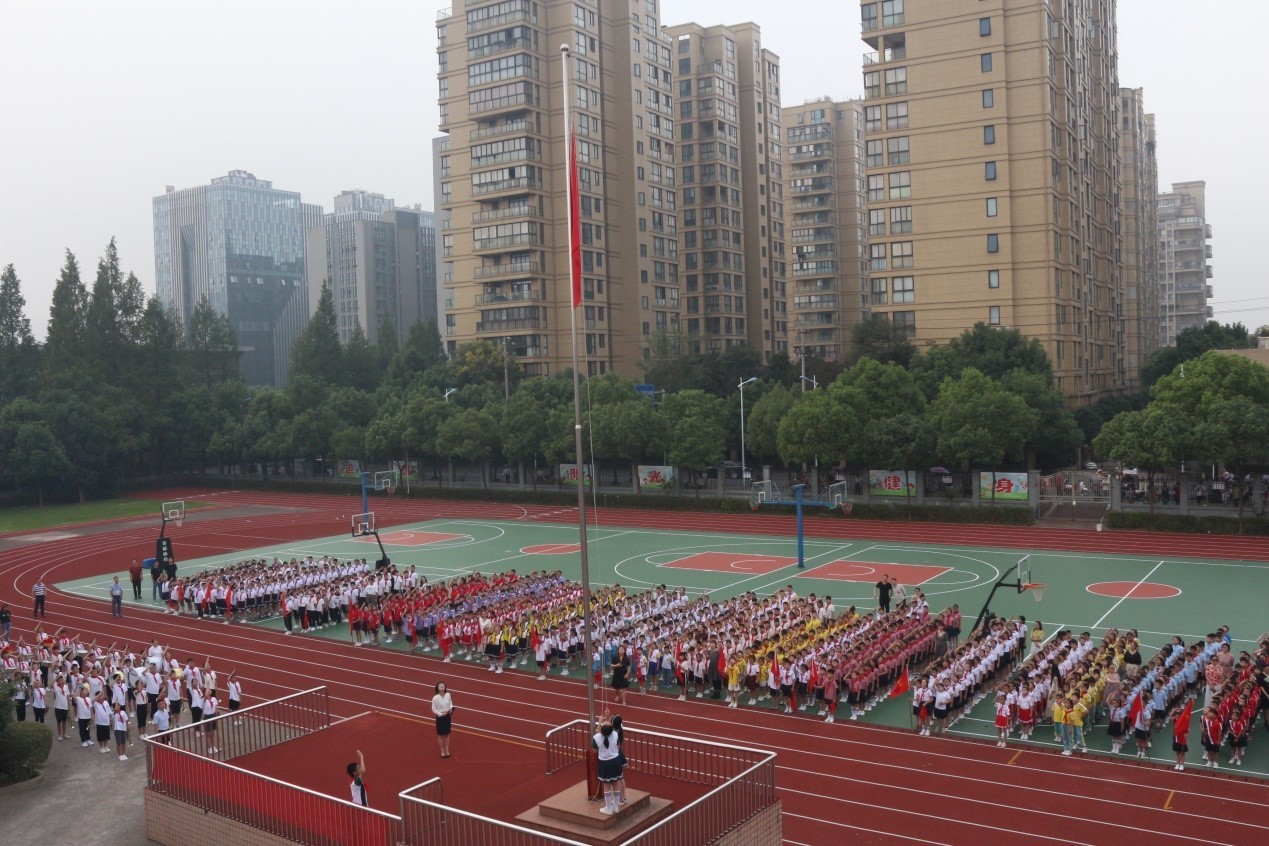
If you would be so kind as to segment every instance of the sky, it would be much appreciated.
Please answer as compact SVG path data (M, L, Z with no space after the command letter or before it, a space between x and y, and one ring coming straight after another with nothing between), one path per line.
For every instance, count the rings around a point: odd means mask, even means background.
M51 293L68 247L78 257L88 285L108 239L116 236L123 265L154 291L151 199L167 186L192 187L239 168L330 209L335 194L355 187L432 209L431 139L438 133L435 14L449 4L416 0L260 0L207 3L71 0L22 3L5 0L0 9L0 265L15 264L35 335L44 337ZM1257 0L1119 0L1120 85L1145 88L1147 109L1156 115L1160 184L1205 179L1213 250L1215 319L1256 327L1269 323L1269 290L1256 259L1269 183L1269 168L1250 166L1264 159L1264 116L1254 104L1263 100L1262 33L1269 29L1269 3ZM855 98L862 92L857 2L846 0L661 0L661 22L735 23L752 20L762 27L764 46L780 55L784 105L820 97Z

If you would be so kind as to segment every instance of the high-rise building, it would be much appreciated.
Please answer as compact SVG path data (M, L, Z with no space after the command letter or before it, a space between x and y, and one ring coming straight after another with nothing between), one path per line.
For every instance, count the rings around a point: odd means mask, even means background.
M862 102L821 98L783 109L786 168L786 217L793 267L791 284L789 340L797 352L831 361L841 359L849 349L853 327L871 313L865 283L867 279L864 185L865 173ZM887 233L884 209L878 209L879 220L870 227L883 238ZM890 306L888 291L881 294L876 304L882 308ZM873 165L883 164L879 156Z
M1120 205L1122 213L1122 262L1124 297L1125 361L1128 388L1139 387L1140 368L1158 348L1160 344L1157 209L1158 182L1154 115L1145 112L1143 92L1140 88L1120 90Z
M307 231L309 310L316 310L323 283L331 287L341 342L347 343L358 325L372 345L379 342L381 329L390 325L400 341L414 323L435 317L435 261L427 245L429 230L433 252L435 235L431 214L418 207L403 209L382 194L350 189L334 198L334 209Z
M309 311L306 283L305 228L322 216L321 206L302 203L297 192L283 191L245 171L236 170L203 186L178 190L170 186L153 201L157 293L161 302L179 312L187 328L195 306L205 297L216 312L228 317L239 339L242 375L248 384L280 387L286 384L291 345L308 321Z
M866 189L870 220L883 217L888 232L869 238L870 295L887 294L888 306L873 305L874 314L886 314L919 344L947 341L976 323L1013 327L1042 342L1053 364L1056 384L1074 402L1086 402L1126 384L1122 281L1118 255L1118 96L1115 0L866 0L860 3L863 39L872 48L864 67L866 157L882 156L880 165L868 168Z
M571 366L569 262L566 217L567 193L560 44L570 46L571 111L579 166L583 284L582 366L592 375L614 369L634 377L655 331L677 332L679 295L677 182L670 40L661 32L655 0L631 4L590 0L469 0L437 20L441 129L448 137L437 151L438 213L450 215L441 232L443 337L451 353L462 343L484 338L503 345L530 374L554 373Z
M1211 225L1205 221L1205 181L1191 181L1172 184L1172 192L1158 195L1158 261L1160 281L1160 313L1161 345L1174 345L1177 334L1185 329L1203 326L1212 315L1212 308L1207 304L1212 295L1212 266L1206 261L1212 257L1212 247L1208 242L1212 236Z
M735 345L752 345L768 360L773 352L788 352L789 336L786 294L788 261L785 250L779 57L761 46L759 26L751 23L712 27L691 23L667 27L676 60L680 213L687 349L694 352L718 352Z

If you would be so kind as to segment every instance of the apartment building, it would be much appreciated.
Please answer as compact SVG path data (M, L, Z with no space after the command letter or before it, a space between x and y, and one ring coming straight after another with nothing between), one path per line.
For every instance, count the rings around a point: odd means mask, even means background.
M1056 384L1075 403L1085 403L1127 384L1123 281L1119 255L1119 87L1117 79L1115 0L864 0L860 4L862 37L872 50L863 69L865 156L882 164L867 168L866 191L869 219L887 227L868 237L869 294L874 314L885 314L920 345L946 342L977 322L1012 327L1041 341L1053 362Z
M794 352L831 361L840 360L850 349L853 327L870 314L867 280L864 186L865 162L863 131L863 104L859 101L836 101L828 97L811 100L799 106L785 106L782 112L786 162L786 218L793 270L788 299L790 310L789 340ZM878 209L870 228L883 238L888 232L884 209ZM876 302L883 309L889 306L889 291ZM875 167L885 164L879 152L872 162Z
M1171 192L1159 194L1157 207L1160 322L1160 343L1165 346L1175 345L1176 334L1188 328L1202 327L1212 315L1212 309L1208 302L1212 296L1212 267L1208 261L1212 256L1212 230L1205 217L1205 181L1173 183Z
M583 274L582 365L590 375L614 370L635 377L654 332L679 332L679 232L672 43L662 31L656 0L469 0L442 13L437 23L441 130L448 137L436 147L440 218L442 334L451 353L464 343L486 338L506 347L530 374L554 373L571 366L569 257L562 73L569 73L579 169ZM561 62L560 44L571 47L568 68Z
M307 230L306 239L310 312L316 310L323 283L331 287L341 343L348 343L358 326L372 345L378 343L382 329L389 326L400 342L413 324L435 317L434 219L419 207L403 208L381 194L360 190L347 190L334 198L333 211L322 216L319 224Z
M1125 366L1128 388L1138 388L1141 367L1160 345L1157 206L1158 181L1154 114L1145 112L1143 90L1138 88L1120 90L1120 203L1122 214L1122 265L1124 298Z
M665 30L674 43L677 104L684 299L683 318L687 350L713 354L739 344L759 349L767 361L773 353L789 351L782 162L779 57L761 46L760 27L748 22L729 26L675 25Z

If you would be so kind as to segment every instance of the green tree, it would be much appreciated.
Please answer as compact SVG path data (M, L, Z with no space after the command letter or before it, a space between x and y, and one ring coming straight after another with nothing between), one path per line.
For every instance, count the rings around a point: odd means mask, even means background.
M668 458L672 466L685 470L691 475L699 474L708 467L718 463L723 458L726 432L720 418L722 405L719 399L703 391L693 389L667 395L657 411L665 422L669 435ZM699 499L699 482L695 492Z
M328 284L323 282L317 307L305 328L295 340L292 347L289 379L298 376L309 376L324 384L333 385L342 383L344 361L339 336L332 292Z
M974 368L968 368L957 378L947 377L927 410L927 420L934 435L936 456L969 472L970 468L997 469L1006 461L1017 462L1023 458L1024 449L1039 423L1039 415L1028 406L1023 398L1007 390L998 382Z
M630 465L638 485L638 462L646 456L668 450L671 428L647 399L638 398L595 406L589 415L595 452L598 458L626 460Z
M38 421L22 424L16 433L14 447L6 463L18 485L36 487L39 506L43 507L45 488L58 482L71 472L73 468L61 444L48 426Z
M527 395L523 385L511 402L504 406L500 429L502 452L508 460L517 462L522 467L526 464L535 462L539 457L545 458L544 445L550 436L549 421L550 412L546 404L534 396ZM537 478L534 473L533 486L536 491Z
M399 387L410 385L421 375L446 361L444 346L435 319L411 325L399 352L392 358L388 368L388 381Z
M1242 323L1224 324L1214 321L1209 321L1200 327L1191 327L1178 333L1173 346L1160 348L1142 365L1141 380L1143 388L1149 389L1162 377L1175 371L1180 364L1199 358L1208 351L1248 348L1254 348L1257 343Z
M793 391L781 384L777 383L760 397L753 405L746 418L746 447L758 460L779 458L778 436L780 423L794 405L800 391Z
M1202 445L1204 457L1218 462L1235 475L1241 488L1245 474L1250 468L1269 464L1269 405L1257 402L1246 396L1234 396L1217 401L1209 407L1202 409L1196 428L1197 442ZM1241 490L1228 492L1237 495L1239 533L1243 528L1243 511L1246 498Z
M25 300L21 292L21 285L13 264L8 264L0 274L0 406L19 396L27 396L33 392L37 383L39 360L39 351L31 331L30 322L25 313Z
M632 401L637 398L633 381L614 372L610 372L601 376L586 379L581 387L583 406L593 408L606 405Z
M927 397L932 398L937 394L946 378L955 377L968 368L973 368L992 379L999 380L1012 370L1020 370L1039 375L1052 382L1052 366L1042 345L1036 338L1027 338L1019 330L996 327L979 322L946 345L933 347L913 357L911 368Z
M227 316L218 314L211 305L207 297L203 295L196 304L191 314L185 344L190 353L195 369L208 389L226 380L238 378L240 374L237 334Z
M811 463L818 458L836 460L846 455L859 435L861 428L858 414L835 394L826 390L813 392L799 399L784 416L778 427L777 444L781 456L786 463Z
M379 360L377 352L369 343L364 331L358 323L343 350L343 377L340 384L366 391L372 392L377 389L379 382Z
M474 409L463 409L439 424L436 434L436 449L443 455L457 457L469 462L481 463L481 475L483 487L488 488L487 464L493 457L498 446L498 426L494 418L488 413Z
M381 379L386 376L392 361L400 350L399 328L396 322L390 315L386 315L378 328L375 349L378 371Z
M1151 390L1153 402L1177 414L1194 415L1226 399L1245 397L1258 404L1269 404L1269 368L1243 357L1208 351L1198 358L1185 362L1170 374L1159 379Z
M1074 464L1078 458L1080 446L1083 442L1081 430L1062 393L1052 383L1051 379L1040 374L1023 370L1014 370L1006 373L1000 381L1003 388L1021 397L1038 416L1038 423L1025 445L1028 469L1065 467Z
M707 371L710 359L690 350L686 337L682 333L660 330L648 337L647 354L643 362L644 381L670 394L693 389L704 389L710 381Z
M522 369L516 357L500 343L487 339L481 339L461 345L457 350L452 363L456 383L459 387L475 384L497 384L500 388L504 386L504 377L513 391L517 385Z
M884 315L875 315L856 324L852 331L850 354L850 360L857 361L866 358L885 364L894 364L905 368L909 366L916 352L916 348L907 336L903 327L897 326Z
M1092 442L1096 455L1102 458L1118 461L1124 466L1144 470L1147 475L1147 496L1150 509L1153 513L1156 496L1154 477L1157 472L1181 466L1185 447L1193 438L1192 426L1188 418L1172 415L1157 407L1149 407L1145 409L1119 413L1106 424Z
M44 348L44 371L47 377L55 381L80 368L86 359L85 332L89 297L88 292L80 276L78 262L73 254L67 249L65 262L53 291L49 319Z

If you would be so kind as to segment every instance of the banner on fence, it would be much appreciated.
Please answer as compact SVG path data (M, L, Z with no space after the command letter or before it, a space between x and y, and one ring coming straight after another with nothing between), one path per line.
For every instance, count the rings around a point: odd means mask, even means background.
M395 460L392 463L392 468L398 472L400 481L403 482L408 479L417 482L419 478L418 472L418 462L413 460L408 462Z
M559 464L559 483L564 486L576 486L578 483L578 470L576 464ZM584 482L586 486L591 486L591 474L589 465L584 465Z
M670 466L650 466L640 465L638 469L639 475L639 484L641 488L662 490L672 488L674 481L674 468Z
M1028 473L980 472L980 500L989 501L993 496L997 500L1027 500L1029 496L1029 480Z
M361 472L360 460L340 460L337 465L337 474L339 478L352 479L359 479Z
M906 470L869 470L869 477L870 495L875 496L916 496L916 471Z

